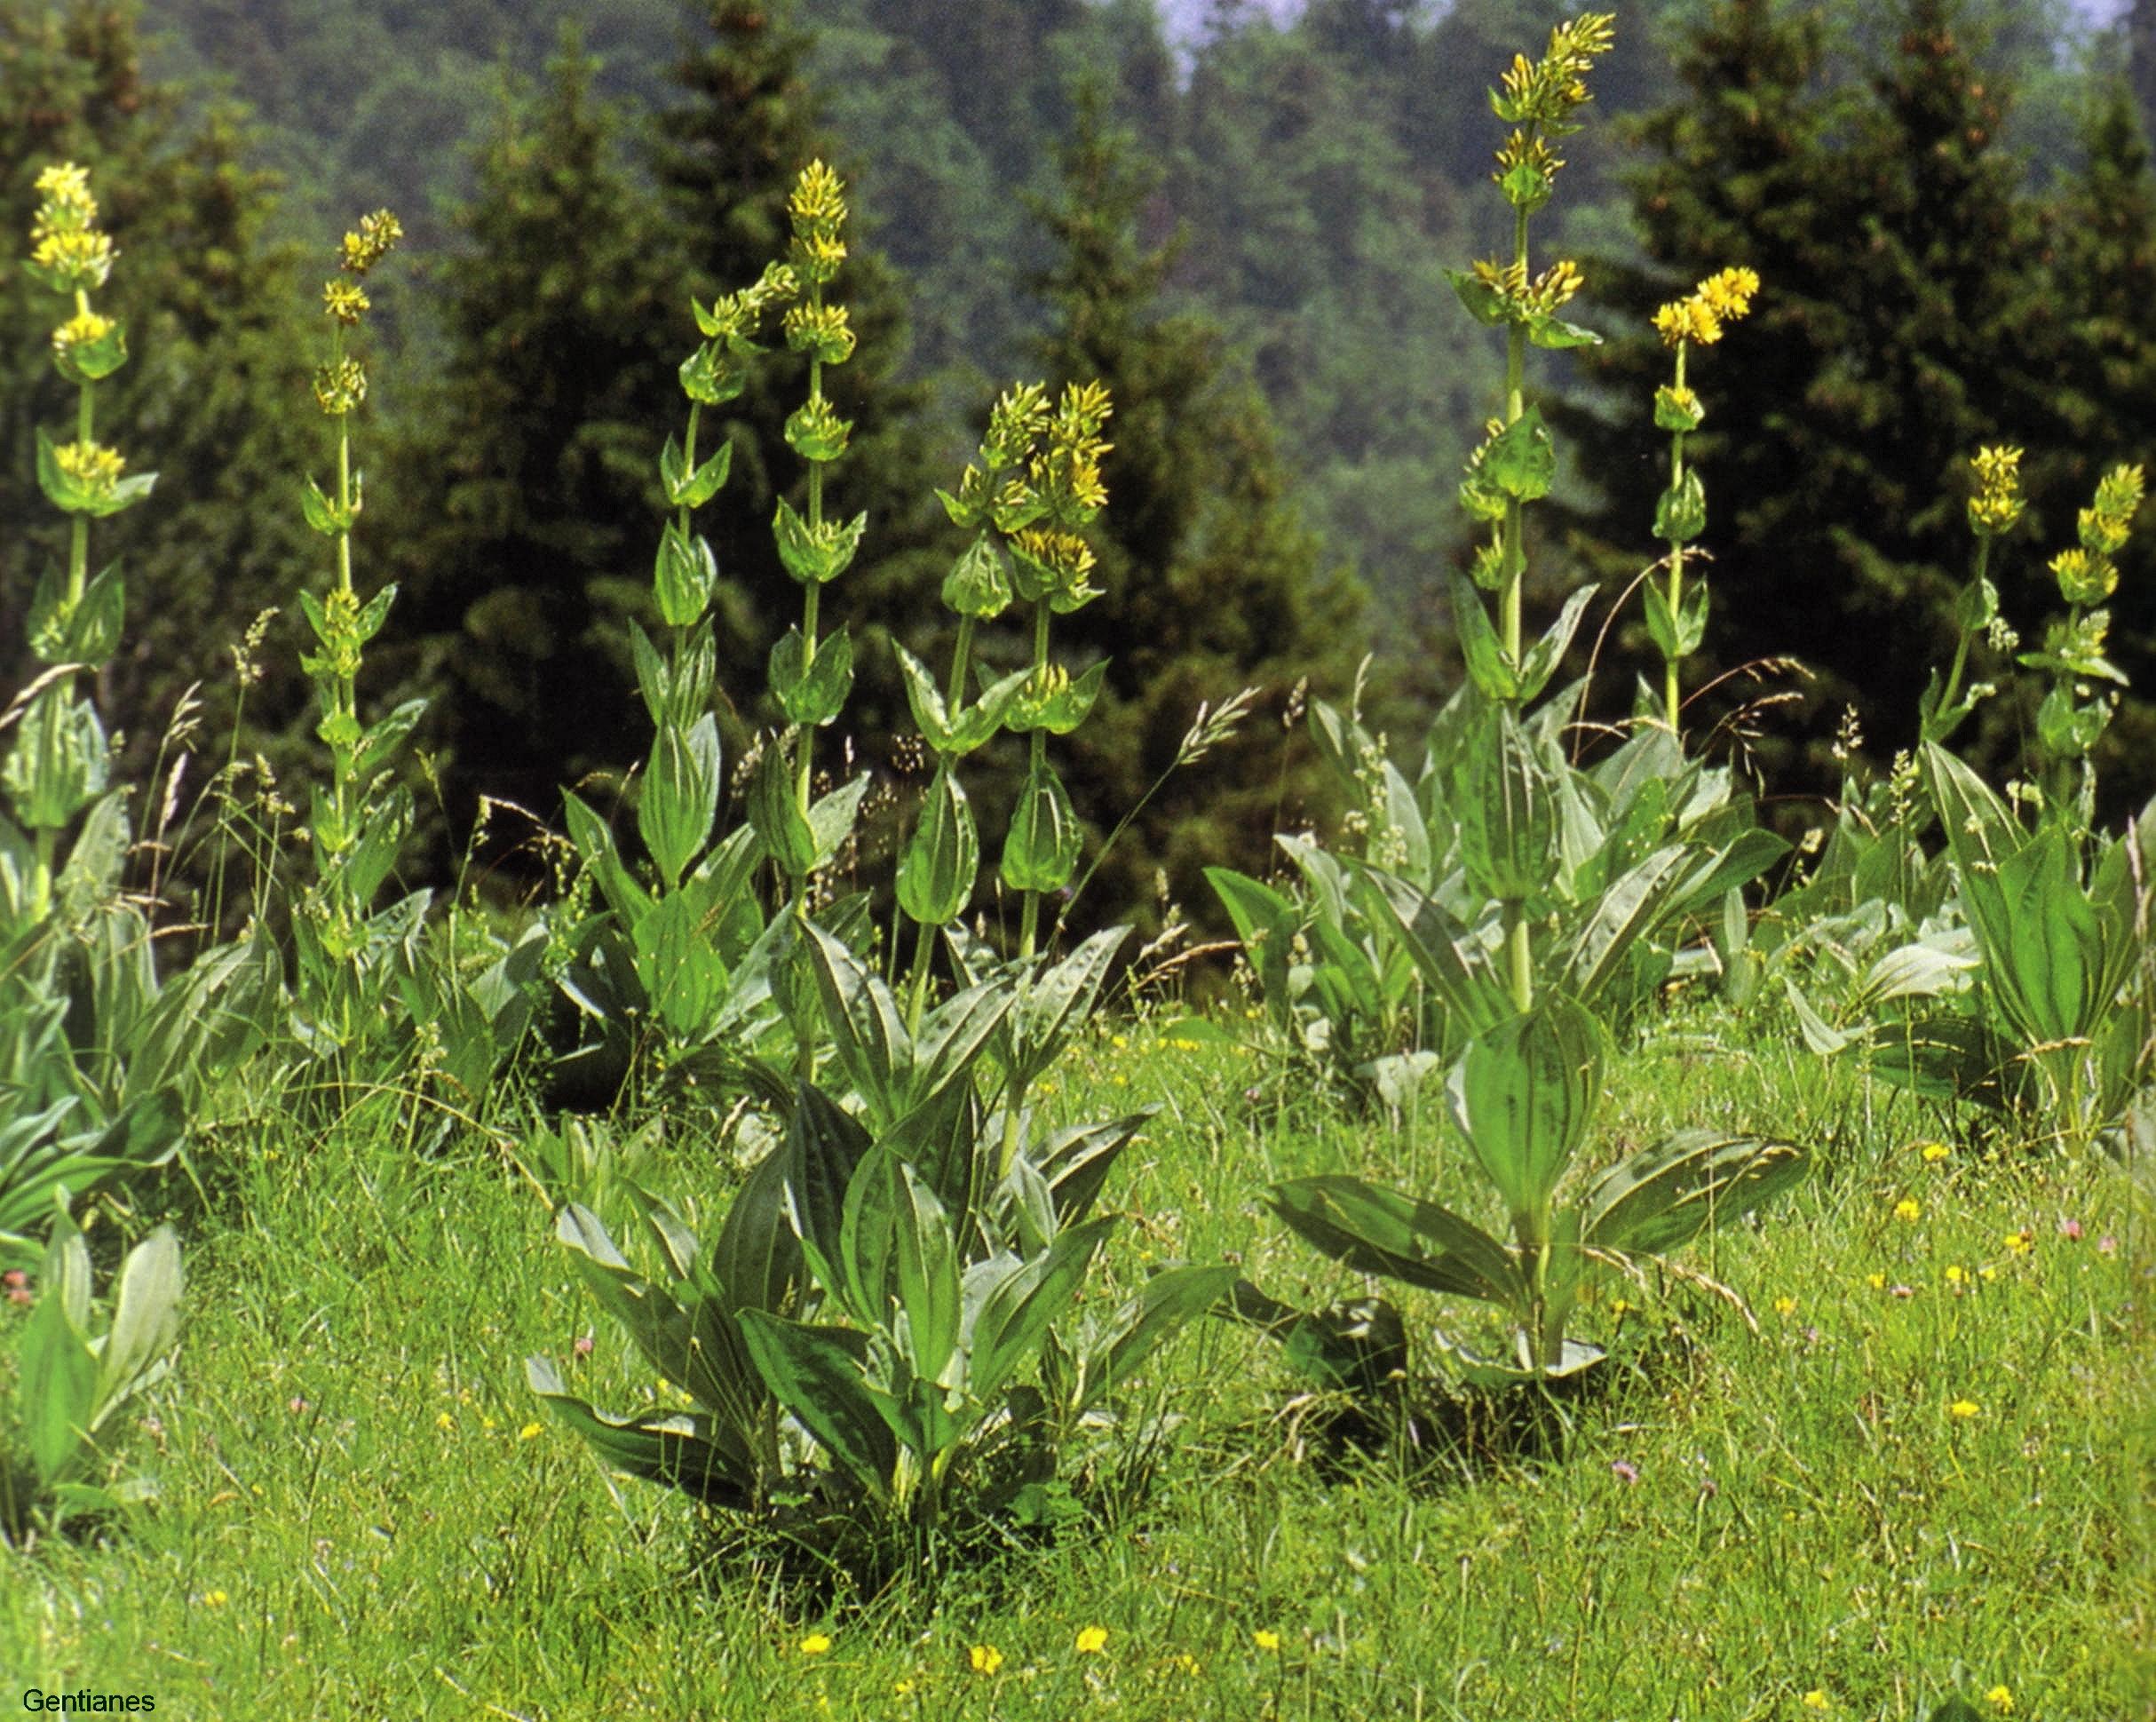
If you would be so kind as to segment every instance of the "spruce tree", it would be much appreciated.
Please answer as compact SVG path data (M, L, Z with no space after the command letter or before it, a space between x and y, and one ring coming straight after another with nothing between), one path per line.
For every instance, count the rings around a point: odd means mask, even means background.
M130 739L118 779L144 775L181 693L201 681L204 734L222 747L234 687L229 653L262 608L290 603L313 544L294 501L307 433L305 354L293 328L304 306L293 255L263 238L274 203L269 178L245 166L252 139L228 108L189 117L180 91L145 76L135 6L75 1L53 10L0 9L0 690L19 688L36 667L20 646L30 591L43 568L63 555L67 525L38 492L35 430L67 423L75 391L55 373L49 340L52 301L23 271L37 172L64 160L85 166L123 263L114 277L109 309L125 323L131 358L99 391L99 416L136 468L159 473L152 497L99 526L95 554L124 562L128 611L120 652L99 679L106 721ZM297 714L305 696L289 654L273 648L260 662L268 679L248 694L250 721L273 724Z
M1359 583L1324 564L1317 542L1300 524L1264 400L1232 358L1219 328L1195 315L1166 313L1159 300L1171 251L1143 247L1136 233L1153 177L1131 158L1128 137L1107 130L1097 100L1086 99L1063 159L1063 196L1043 210L1056 259L1034 285L1050 305L1054 326L1041 349L1052 386L1098 378L1114 401L1105 474L1110 501L1094 531L1103 599L1058 623L1057 639L1075 668L1108 656L1106 687L1090 719L1073 735L1069 787L1082 815L1103 835L1169 766L1201 700L1217 707L1245 686L1262 686L1267 696L1234 741L1170 782L1108 854L1082 917L1136 910L1153 899L1155 869L1165 871L1174 900L1198 918L1215 914L1201 870L1217 862L1263 876L1272 869L1272 832L1312 813L1320 790L1304 750L1284 738L1279 718L1297 680L1330 697L1345 693L1363 649Z
M2073 428L2056 385L2071 345L2069 317L2040 251L2036 216L1997 139L2011 92L1977 71L1949 0L1906 0L1893 56L1861 87L1827 87L1820 21L1767 0L1729 0L1692 39L1678 70L1690 94L1638 127L1654 158L1633 186L1647 264L1589 266L1589 290L1607 309L1591 321L1615 337L1590 354L1597 407L1562 415L1602 502L1576 520L1582 544L1609 575L1629 579L1646 559L1659 472L1651 460L1653 394L1666 360L1645 324L1651 310L1727 264L1753 267L1764 282L1755 316L1708 353L1692 380L1708 407L1705 431L1690 444L1706 489L1717 607L1707 630L1708 674L1792 654L1813 671L1800 755L1787 742L1763 749L1776 789L1797 787L1772 768L1809 758L1812 787L1831 788L1838 769L1830 750L1845 706L1882 755L1912 742L1925 669L1952 647L1948 607L1968 568L1966 462L1980 443L2009 441L2040 451L2071 446ZM1698 734L1748 689L1739 683L1686 718ZM2038 599L2002 583L2017 623Z
M668 336L685 320L685 293L671 271L662 213L619 159L616 116L591 95L593 65L570 36L551 65L543 95L505 90L496 128L477 163L478 194L456 223L464 242L440 267L440 313L449 353L439 388L400 458L400 490L421 503L407 512L400 628L424 637L428 678L439 680L437 733L453 758L451 819L460 829L482 792L551 815L557 785L635 758L644 745L622 616L641 612L657 512L649 448L678 410Z

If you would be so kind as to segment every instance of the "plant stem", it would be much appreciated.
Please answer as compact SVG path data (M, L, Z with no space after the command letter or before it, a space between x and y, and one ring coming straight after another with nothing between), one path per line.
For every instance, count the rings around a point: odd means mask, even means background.
M1048 665L1048 638L1050 610L1046 597L1035 601L1034 644L1034 670L1036 678L1043 677ZM1030 889L1024 893L1019 953L1021 959L1030 959L1035 953L1040 893ZM1031 732L1029 742L1029 778L1037 779L1045 766L1045 729L1037 727Z
M1960 690L1973 637L1973 631L1964 625L1960 631L1956 649L1944 692L1937 710L1941 713L1951 709ZM1988 535L1978 536L1972 584L1979 590L1986 577L1992 540Z
M1672 632L1680 625L1684 549L1681 542L1672 539L1669 561L1668 605ZM1673 737L1678 734L1680 713L1679 657L1673 652L1665 662L1665 692L1667 721ZM1684 479L1683 448L1685 432L1679 431L1672 432L1670 477L1670 492L1675 496ZM1684 392L1687 345L1680 341L1676 347L1675 389L1680 399Z
M1523 1014L1533 1007L1534 988L1530 931L1522 903L1508 901L1500 905L1508 954L1510 990L1516 1006Z
M805 681L812 669L817 646L820 584L812 581L806 583L804 602L802 672ZM797 782L797 802L805 819L809 812L812 783L813 726L805 726L800 740ZM809 464L807 523L812 538L820 538L823 521L822 462L812 459ZM822 361L812 356L809 395L812 405L822 400ZM822 287L820 282L811 287L810 302L812 308L820 311L823 302ZM801 885L802 900L805 901L806 879Z
M908 1021L908 1035L917 1034L923 1011L931 959L933 930L925 921L919 924ZM947 685L947 707L955 720L962 701L977 621L972 615L962 615Z
M1516 666L1520 661L1522 647L1522 607L1521 586L1526 563L1523 534L1524 504L1517 497L1508 497L1505 514L1501 604L1502 635L1507 658ZM1525 413L1524 382L1527 339L1525 327L1515 321L1508 329L1506 385L1506 425L1516 424ZM1528 212L1523 208L1515 210L1515 262L1524 274L1528 263Z

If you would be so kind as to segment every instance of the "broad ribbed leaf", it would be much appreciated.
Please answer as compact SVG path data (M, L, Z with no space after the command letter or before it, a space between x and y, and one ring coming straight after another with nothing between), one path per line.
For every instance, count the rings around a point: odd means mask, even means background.
M743 1337L757 1369L774 1395L860 1485L880 1497L887 1493L894 1453L891 1432L863 1379L866 1337L848 1329L804 1325L753 1310L741 1313Z
M715 1505L744 1512L753 1505L757 1471L747 1449L730 1445L722 1428L709 1417L684 1413L650 1413L618 1418L595 1409L589 1402L567 1392L551 1361L535 1355L527 1359L527 1386L562 1424L583 1439L608 1468L681 1489Z
M1803 1149L1785 1142L1697 1129L1681 1131L1612 1167L1597 1179L1582 1202L1582 1242L1588 1248L1647 1255L1666 1252L1706 1228L1737 1218L1786 1193L1803 1178L1811 1166Z
M1236 1283L1239 1270L1232 1266L1193 1266L1174 1267L1155 1275L1110 1319L1106 1333L1085 1359L1082 1387L1075 1403L1066 1409L1070 1414L1082 1413L1130 1378L1153 1351L1190 1321L1208 1313Z
M1550 994L1529 1012L1487 1031L1469 1044L1447 1087L1453 1118L1517 1220L1543 1210L1559 1177L1585 1137L1599 1092L1602 1059L1601 1030L1594 1017L1562 994Z
M1430 1290L1472 1297L1512 1309L1524 1303L1525 1288L1507 1248L1478 1227L1439 1205L1374 1186L1347 1175L1318 1175L1282 1182L1271 1187L1267 1200L1276 1214L1313 1248L1350 1267Z

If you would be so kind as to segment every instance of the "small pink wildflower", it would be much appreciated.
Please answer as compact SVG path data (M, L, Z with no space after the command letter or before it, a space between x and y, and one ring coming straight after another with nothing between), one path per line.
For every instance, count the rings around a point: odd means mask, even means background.
M2079 1242L2083 1237L2083 1227L2078 1219L2070 1218L2062 1222L2057 1229L2061 1236L2070 1241Z
M10 1290L24 1288L28 1282L28 1274L23 1269L7 1270L4 1274L0 1274L0 1284Z
M594 1338L590 1333L581 1335L574 1341L573 1351L577 1357L590 1356L594 1348Z
M2115 1253L2118 1247L2116 1238L2107 1234L2099 1239L2097 1248L2099 1253L2108 1256Z
M1913 1297L1914 1294L1914 1289L1906 1284L1897 1284L1890 1288L1890 1295L1898 1298L1906 1299Z
M1624 1460L1613 1461L1610 1469L1621 1480L1629 1485L1637 1484L1639 1474L1636 1466Z

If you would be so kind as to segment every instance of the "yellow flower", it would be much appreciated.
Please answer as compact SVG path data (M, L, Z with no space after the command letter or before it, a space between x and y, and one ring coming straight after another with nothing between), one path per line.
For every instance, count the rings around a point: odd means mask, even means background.
M1904 1197L1896 1203L1892 1211L1894 1218L1904 1223L1913 1222L1920 1218L1922 1210L1921 1205L1914 1198Z
M342 271L361 276L384 258L404 237L401 226L392 213L384 209L361 218L357 231L345 233L341 242L338 262Z
M1715 313L1700 300L1689 298L1663 305L1653 313L1653 325L1666 345L1674 347L1688 341L1701 345L1710 345L1720 338L1720 323Z
M1075 1639L1075 1650L1082 1655L1099 1654L1104 1650L1107 1637L1106 1630L1098 1626L1089 1626L1079 1630Z
M2001 1240L2003 1247L2011 1254L2018 1255L2028 1252L2032 1247L2032 1239L2026 1232L2016 1231L2005 1234Z
M1831 1709L1831 1702L1825 1692L1819 1689L1812 1689L1803 1694L1801 1701L1803 1707L1808 1710L1824 1711Z
M1930 1141L1917 1145L1922 1158L1925 1163L1936 1163L1950 1156L1951 1149L1948 1145L1941 1142Z
M2019 493L2018 464L2025 452L2019 448L2002 445L1980 448L1970 463L1977 479L1977 491L1968 505L1968 520L1972 531L1982 536L1995 536L2010 530L2021 517L2025 508Z
M1979 1414L1980 1407L1975 1402L1966 1399L1958 1399L1950 1404L1948 1409L1951 1416L1958 1419L1969 1419L1976 1417Z
M1186 1677L1194 1678L1201 1673L1201 1665L1194 1657L1186 1653L1178 1653L1170 1659L1170 1666Z
M1003 1654L993 1645L978 1644L971 1647L970 1653L970 1665L974 1672L984 1675L995 1675L1003 1664Z
M94 231L59 231L47 234L36 242L30 258L32 272L55 292L91 291L102 287L108 278L116 255L108 234Z
M2002 1685L1996 1685L1985 1693L1986 1702L1989 1703L2001 1714L2010 1714L2015 1708L2013 1697L2009 1690Z
M71 163L53 164L42 171L34 184L42 202L33 219L32 239L38 242L56 233L81 233L94 225L99 209L90 190L87 171Z
M313 385L320 409L329 417L343 417L353 411L366 398L367 380L363 369L356 360L346 358L335 363L317 367Z
M101 340L110 333L115 326L112 321L92 312L83 310L56 328L52 337L55 352L64 356L75 347Z
M213 1607L225 1606L228 1599L227 1594L222 1588L208 1591L202 1599L206 1605Z
M818 1631L805 1637L799 1641L797 1647L800 1654L805 1656L816 1656L825 1655L831 1649L833 1641L829 1636Z
M1785 1296L1774 1299L1773 1307L1777 1313L1785 1316L1793 1313L1797 1306L1795 1299Z
M1884 1290L1886 1283L1886 1276L1882 1273L1873 1273L1867 1276L1869 1287L1875 1290Z
M543 1424L535 1421L524 1424L519 1432L519 1440L528 1441L538 1438L543 1432Z
M1256 1645L1261 1650L1277 1652L1281 1648L1281 1638L1277 1632L1264 1629L1258 1629L1253 1635Z
M1945 1277L1950 1284L1959 1285L1966 1282L1967 1275L1965 1270L1958 1265L1948 1266L1945 1272Z
M340 323L349 326L357 325L364 313L370 309L370 299L357 282L337 278L325 282L323 293L324 308L327 314Z
M63 474L84 490L99 494L108 494L117 486L125 466L124 458L115 450L94 441L76 441L56 446L53 450L54 461Z
M438 1414L436 1420L437 1428L446 1431L452 1430L456 1424L450 1413L446 1410Z
M1734 321L1748 314L1751 299L1760 290L1760 277L1748 267L1732 266L1700 282L1696 290L1698 298L1722 321Z

